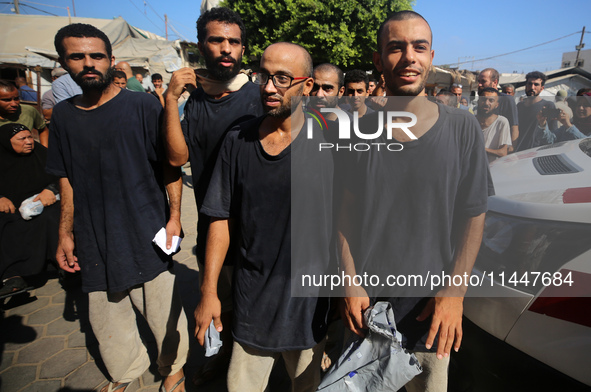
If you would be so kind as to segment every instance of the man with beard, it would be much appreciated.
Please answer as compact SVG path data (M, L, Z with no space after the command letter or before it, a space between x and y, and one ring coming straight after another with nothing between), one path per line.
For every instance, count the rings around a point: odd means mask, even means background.
M346 183L339 217L339 228L342 268L347 276L377 275L387 282L385 274L400 276L446 274L454 278L470 274L481 242L488 194L487 180L488 168L481 130L474 116L467 112L431 102L423 94L434 54L430 26L423 17L412 11L401 11L394 14L380 26L377 36L377 51L373 55L374 66L383 73L388 99L383 111L410 112L416 116L416 125L409 127L410 134L393 127L391 135L403 148L395 152L373 149L350 155L352 163L341 170ZM445 391L447 387L447 371L451 349L459 350L462 338L463 299L468 285L455 286L447 282L431 290L409 285L402 287L345 287L342 314L346 326L359 335L364 335L366 327L363 313L377 297L388 300L393 308L397 328L405 337L405 348L414 352L424 371L405 385L407 391ZM374 129L380 113L372 113L359 120L359 129L365 134ZM371 143L392 143L385 131ZM402 117L393 120L407 123L409 119Z
M243 121L259 116L263 113L258 87L249 81L249 77L240 72L245 45L245 28L240 16L228 8L217 7L203 13L197 21L198 48L206 63L206 69L195 71L189 68L184 68L173 73L166 95L165 116L165 134L168 157L171 164L178 167L190 160L194 191L198 212L196 256L200 271L203 272L205 256L205 246L210 219L202 213L201 209L223 138L229 129ZM220 336L224 343L218 355L197 372L195 383L200 384L209 380L225 370L229 361L232 337L229 329ZM219 288L225 322L231 322L232 298L231 290L233 257L234 252L230 251L225 265L220 276ZM197 78L201 87L193 91L185 105L182 123L179 119L177 102L186 85L197 86Z
M499 93L499 98L497 111L496 113L506 118L509 122L511 129L511 138L513 142L519 137L519 120L516 106L514 98L504 93ZM497 70L493 68L487 68L482 70L478 76L478 94L480 95L484 88L490 87L498 90L499 74ZM508 152L514 151L510 145Z
M83 291L88 292L89 319L98 342L102 358L112 380L101 392L123 390L150 367L150 359L138 331L135 309L144 316L154 336L158 349L158 370L163 377L162 388L167 391L184 390L183 366L186 361L188 350L187 322L172 272L172 258L152 243L155 234L166 226L166 248L170 250L173 236L180 236L180 197L182 184L179 171L167 165L159 133L160 104L147 94L137 94L112 85L113 59L110 41L105 34L91 25L71 24L59 30L55 38L55 46L62 66L82 88L83 94L61 102L54 107L46 171L60 177L61 211L57 260L61 268L68 272L81 271Z
M260 87L260 95L266 115L241 124L229 133L224 140L203 206L203 212L212 217L206 251L206 263L201 300L196 310L197 338L203 345L204 334L212 320L218 330L231 327L220 322L221 307L217 292L218 276L231 240L237 241L240 249L235 268L234 285L234 313L233 334L235 339L228 377L228 391L265 391L273 364L282 356L295 392L315 391L320 378L320 368L326 325L328 298L291 297L291 265L302 262L299 251L307 252L306 246L315 248L307 260L316 266L327 265L331 232L330 219L319 222L298 233L308 240L303 247L293 243L294 235L291 229L331 210L331 189L333 164L330 153L311 160L300 159L302 166L291 164L312 151L317 151L318 144L309 143L302 128L306 121L302 106L302 95L309 94L313 86L311 57L305 49L292 43L277 43L268 47L262 55L259 72L253 78ZM292 214L290 200L305 203L305 214ZM232 225L238 226L239 236L230 231ZM312 178L318 179L317 186L308 186Z
M310 107L319 111L322 107L340 109L338 105L339 99L344 94L344 74L341 69L334 65L329 63L325 63L315 67L313 72L314 84L313 88L310 94L314 98L310 100ZM326 120L332 121L336 121L337 117L336 113L331 112L329 113L322 113Z
M485 87L479 95L477 117L483 132L484 140L489 164L500 157L506 156L508 152L508 147L511 146L511 141L509 123L505 117L495 114L495 110L498 106L499 93L495 88Z
M519 118L520 130L519 138L513 143L515 147L516 152L529 149L535 147L535 139L536 129L538 125L538 116L545 107L547 110L556 109L554 102L544 100L538 95L544 90L544 86L547 76L541 72L537 71L533 71L526 75L526 80L525 91L527 96L525 100L517 105ZM554 118L548 118L548 129L553 132L558 129L557 121L558 115Z

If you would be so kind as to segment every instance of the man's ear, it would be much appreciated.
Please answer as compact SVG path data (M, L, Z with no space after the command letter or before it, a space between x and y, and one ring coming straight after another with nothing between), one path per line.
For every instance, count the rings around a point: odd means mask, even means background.
M381 73L383 69L381 59L381 54L377 52L373 52L373 57L372 55L373 61L373 62L377 70Z
M204 50L203 46L201 42L198 42L197 45L197 47L199 51L201 56L204 57ZM244 52L244 48L243 46L243 50Z
M338 94L336 95L340 98L342 97L345 91L345 86L342 86L339 90Z
M309 96L311 91L312 91L314 84L314 79L310 77L311 78L306 79L304 83L303 95L305 96Z
M115 56L111 56L111 67L114 67L115 65Z

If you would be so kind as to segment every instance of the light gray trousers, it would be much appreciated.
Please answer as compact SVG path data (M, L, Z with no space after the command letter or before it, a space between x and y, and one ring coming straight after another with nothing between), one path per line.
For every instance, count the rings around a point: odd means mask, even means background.
M94 333L99 343L100 353L113 382L128 383L138 378L150 367L150 360L146 348L139 335L134 307L138 309L146 320L155 338L158 349L158 357L157 361L159 372L163 377L177 373L186 362L188 351L188 332L187 321L175 283L175 276L169 271L165 271L151 281L122 292L112 293L101 291L89 293L89 318Z

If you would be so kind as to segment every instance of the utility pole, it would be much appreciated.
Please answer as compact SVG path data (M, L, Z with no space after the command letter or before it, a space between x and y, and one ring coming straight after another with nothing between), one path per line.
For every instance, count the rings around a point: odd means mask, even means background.
M577 67L579 66L579 58L581 49L585 46L583 42L585 32L585 28L587 27L583 26L581 37L579 45L574 48L577 50L577 54L574 66Z
M164 14L165 20L165 31L166 39L168 42L168 21L167 14Z
M75 2L75 0L72 0L72 5L73 13L74 17L76 17Z
M19 5L19 0L14 0L14 6L15 12L16 14L20 14Z

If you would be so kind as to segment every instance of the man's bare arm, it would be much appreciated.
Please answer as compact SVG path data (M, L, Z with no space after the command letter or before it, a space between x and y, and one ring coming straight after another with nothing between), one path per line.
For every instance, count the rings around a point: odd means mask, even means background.
M40 143L45 147L48 147L49 133L49 131L47 126L45 126L45 127L39 130L38 131Z
M459 350L462 339L462 328L463 300L468 287L465 285L444 288L437 293L436 297L431 299L423 311L417 318L420 322L432 314L431 327L426 342L426 347L430 349L438 332L439 332L439 339L436 356L440 359L449 356L453 344L455 352ZM458 275L463 277L465 273L470 275L481 244L484 226L485 214L483 213L475 217L467 217L464 222L463 229L459 237L454 260L454 266L451 277Z
M503 144L500 148L496 149L485 148L486 152L496 156L501 157L506 156L508 152L508 146L505 144Z
M80 270L77 257L74 254L74 235L73 231L74 211L73 190L68 179L64 177L59 179L61 203L61 211L59 227L59 235L58 246L56 254L56 258L60 268L68 272L75 272Z
M208 232L206 245L205 264L205 270L199 272L203 274L203 282L201 286L201 299L194 313L196 321L195 337L197 337L199 344L203 345L205 333L213 319L215 328L220 332L223 327L220 319L221 313L221 303L218 297L217 290L217 285L219 277L230 243L230 234L232 221L228 219L220 219L212 218Z
M345 292L341 301L341 316L346 327L355 333L360 336L364 336L367 328L363 313L370 305L370 300L365 290L360 286L354 286L352 287L344 287ZM345 190L338 218L338 243L341 262L341 268L345 274L354 277L356 273L354 261L350 251L348 240L352 235L352 229L353 225L350 214L354 209L354 197L350 192Z
M181 236L181 210L182 188L182 177L180 168L170 166L168 163L164 163L164 181L168 196L170 211L170 216L165 229L167 237L166 246L168 250L172 245L172 236Z
M174 72L165 95L164 134L167 155L170 165L177 167L184 165L188 161L189 155L188 148L181 127L177 103L180 96L183 92L186 85L192 85L196 87L196 77L194 71L190 68L183 68Z
M519 136L519 130L518 125L514 125L512 126L511 127L511 140L513 144L517 139ZM508 153L510 153L514 151L513 145L509 145L511 146L508 146Z

